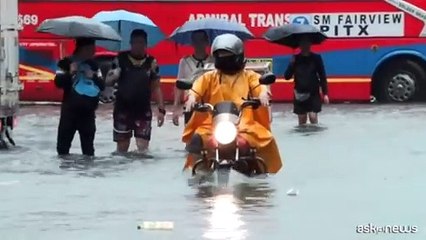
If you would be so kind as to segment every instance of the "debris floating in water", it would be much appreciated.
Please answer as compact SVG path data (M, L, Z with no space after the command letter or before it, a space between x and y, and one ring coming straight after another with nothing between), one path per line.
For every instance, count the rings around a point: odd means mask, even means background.
M4 185L4 186L16 184L21 182L17 180L13 180L11 181L6 181L0 182L0 185Z
M295 196L299 195L299 190L291 188L291 189L287 191L287 195L290 196Z
M137 228L138 230L142 229L155 230L170 230L174 229L174 222L166 221L144 221L143 223L138 225Z
M256 201L258 200L261 201L269 199L266 197L253 197L247 196L249 197L245 197L245 200L249 200Z

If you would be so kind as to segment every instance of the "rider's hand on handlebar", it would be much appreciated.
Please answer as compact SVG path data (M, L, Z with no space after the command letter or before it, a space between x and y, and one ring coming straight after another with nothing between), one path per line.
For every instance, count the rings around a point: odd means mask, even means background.
M195 96L194 96L190 94L188 97L187 101L185 103L185 111L187 112L191 111L191 109L195 106L196 102Z
M260 103L264 106L268 106L269 104L269 95L267 91L264 92L259 95L259 97Z

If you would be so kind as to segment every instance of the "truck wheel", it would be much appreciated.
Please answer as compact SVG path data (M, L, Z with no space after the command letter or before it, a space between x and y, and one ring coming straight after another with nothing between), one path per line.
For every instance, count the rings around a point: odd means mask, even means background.
M421 65L414 61L408 60L400 60L396 61L393 61L382 68L382 70L375 76L374 83L374 94L379 102L406 102L414 100L421 100L425 98L424 94L426 91L425 87L426 79L426 74L425 70Z

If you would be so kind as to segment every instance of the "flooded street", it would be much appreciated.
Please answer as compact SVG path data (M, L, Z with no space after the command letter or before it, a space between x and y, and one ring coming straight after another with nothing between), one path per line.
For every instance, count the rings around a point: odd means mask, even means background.
M14 135L19 147L9 152L0 152L0 240L113 240L162 239L183 240L216 239L255 240L259 239L278 240L360 240L364 239L385 240L399 239L426 240L426 173L426 105L326 105L320 117L321 129L295 129L297 119L291 112L291 105L274 105L273 130L285 162L284 168L278 175L262 180L247 179L235 174L231 176L230 186L224 190L211 187L188 187L188 174L182 174L185 153L180 138L182 127L174 127L169 117L163 128L153 127L153 138L150 149L153 159L128 158L110 155L116 149L112 139L112 111L103 107L98 113L95 145L97 158L93 164L76 164L67 168L61 168L61 162L56 155L56 133L59 116L59 106L29 106L22 109ZM397 225L410 229L416 227L416 233L357 233L357 226L370 224L377 227ZM137 230L137 225L146 221L174 221L174 230ZM77 134L71 151L77 154L81 153ZM286 193L292 189L299 194L294 197Z

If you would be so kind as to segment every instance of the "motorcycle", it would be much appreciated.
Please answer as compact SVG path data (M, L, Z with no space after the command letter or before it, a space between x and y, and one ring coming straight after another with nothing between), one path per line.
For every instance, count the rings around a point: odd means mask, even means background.
M249 96L246 98L242 98L243 102L239 109L236 104L230 101L225 101L218 103L214 106L210 104L201 102L195 104L193 111L212 113L213 125L213 137L216 143L214 149L214 157L209 157L209 149L203 149L201 153L201 158L196 161L192 169L192 176L198 175L198 169L204 171L207 169L210 174L217 172L219 182L228 182L231 169L241 173L249 177L263 175L268 173L267 165L263 159L256 154L256 148L250 147L249 155L244 155L240 154L237 138L239 133L238 128L242 113L245 108L250 108L257 109L261 104L260 100ZM274 83L277 78L271 73L267 73L262 75L256 88L262 85L270 85ZM192 83L180 80L176 80L176 88L183 90L190 90L198 94L192 90Z

